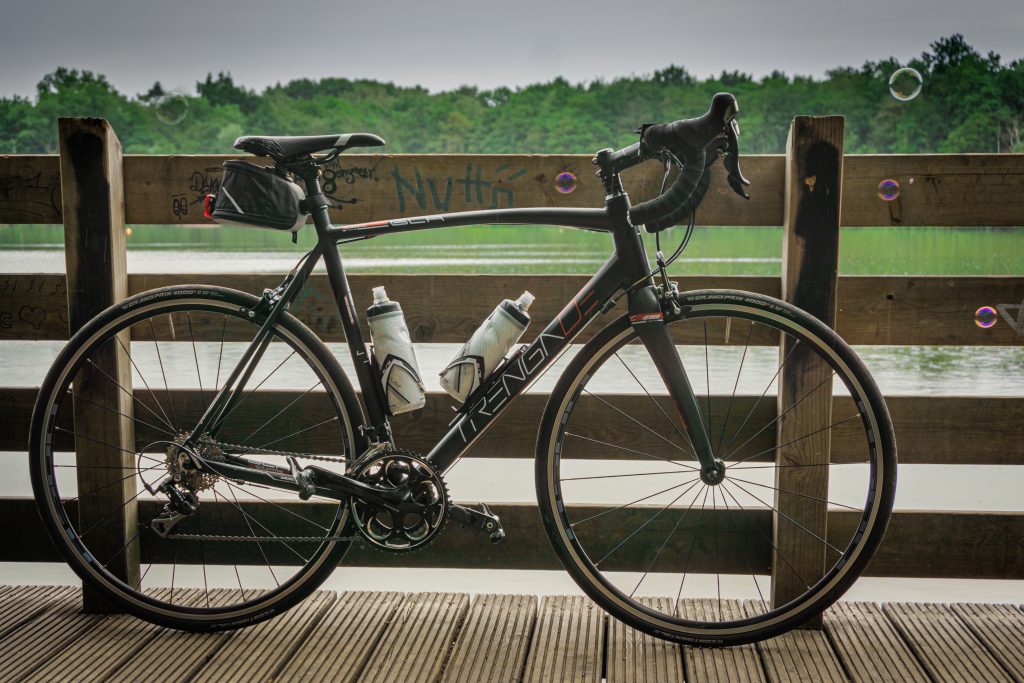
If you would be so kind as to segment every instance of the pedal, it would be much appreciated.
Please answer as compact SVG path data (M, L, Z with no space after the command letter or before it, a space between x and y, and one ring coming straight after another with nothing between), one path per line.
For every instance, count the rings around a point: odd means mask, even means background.
M287 460L291 474L295 482L300 487L299 496L301 500L309 500L315 491L315 486L312 481L312 477L310 473L300 468L295 458L290 455Z
M458 505L451 505L450 513L454 519L464 527L470 527L474 531L488 533L491 543L501 543L505 538L505 533L498 516L493 513L485 503L480 503L480 510L473 509Z

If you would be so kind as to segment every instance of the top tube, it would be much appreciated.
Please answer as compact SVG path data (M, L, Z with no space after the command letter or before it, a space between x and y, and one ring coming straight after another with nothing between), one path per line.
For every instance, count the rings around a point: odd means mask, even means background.
M612 232L611 220L605 208L507 208L425 215L376 221L329 228L324 235L330 240L364 239L381 235L446 227L493 224L531 224L551 226L569 227L602 232Z

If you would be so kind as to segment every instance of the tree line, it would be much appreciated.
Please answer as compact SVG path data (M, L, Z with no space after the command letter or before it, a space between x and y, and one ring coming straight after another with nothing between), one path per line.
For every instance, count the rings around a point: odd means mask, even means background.
M572 85L563 78L523 87L483 90L468 86L439 93L370 80L340 78L298 79L254 92L235 83L229 73L208 74L193 93L167 93L158 81L148 92L129 96L118 91L100 74L61 67L41 79L34 98L0 97L0 153L54 153L57 149L57 118L61 116L102 116L111 122L128 153L230 153L234 139L244 134L304 134L366 131L380 134L388 140L388 151L396 153L589 153L604 147L623 146L635 140L634 130L640 123L665 121L702 114L715 91L732 91L740 101L741 148L744 153L782 153L792 116L841 114L846 116L845 150L851 153L1024 152L1024 58L1004 65L998 54L982 54L957 34L937 40L920 57L904 65L891 58L830 70L820 79L774 72L760 79L735 71L699 81L683 67L673 65L652 74ZM921 93L907 102L889 94L890 74L905 65L922 74Z

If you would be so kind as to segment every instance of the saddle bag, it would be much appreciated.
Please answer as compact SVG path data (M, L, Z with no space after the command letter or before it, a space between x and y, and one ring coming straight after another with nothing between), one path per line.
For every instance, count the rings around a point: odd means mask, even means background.
M275 168L260 166L241 160L230 160L223 163L224 170L221 184L216 194L206 196L204 214L219 224L259 227L296 233L306 223L306 214L301 205L306 195L300 186L279 174Z

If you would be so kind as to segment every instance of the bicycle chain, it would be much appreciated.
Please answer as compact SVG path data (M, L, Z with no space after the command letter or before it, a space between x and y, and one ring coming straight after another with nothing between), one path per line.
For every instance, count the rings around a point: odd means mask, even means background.
M307 542L346 541L351 542L359 539L359 536L347 536L313 537L306 536L268 537L239 536L204 534L171 534L166 537L171 540L205 541L244 542ZM295 457L312 460L347 463L347 459L343 457L322 456L303 453L274 450L236 444L217 442L218 447L247 454L276 455L286 457Z

